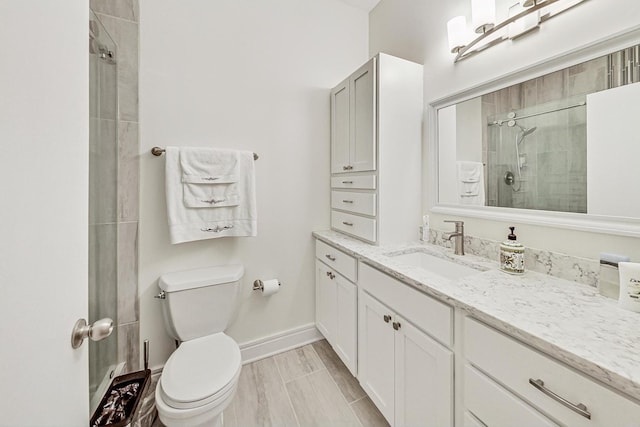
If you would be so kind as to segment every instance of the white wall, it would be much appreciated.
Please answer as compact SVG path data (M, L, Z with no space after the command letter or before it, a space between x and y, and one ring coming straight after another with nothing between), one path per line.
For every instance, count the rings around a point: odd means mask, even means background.
M441 1L415 0L403 2L392 0L383 0L370 14L370 55L380 51L424 63L425 78L424 91L425 106L436 100L514 71L525 69L546 59L568 53L573 50L611 35L621 33L637 26L640 13L640 3L635 0L587 1L543 24L539 30L512 42L504 42L466 60L453 65L453 56L447 48L446 21L457 15L465 15L470 22L470 1ZM612 252L626 254L640 262L640 247L637 239L529 225L518 225L519 240L532 247L540 248L597 259L599 252ZM469 218L458 218L465 220L467 234L490 239L503 240L507 233L507 223ZM432 228L447 230L451 225L442 223L444 216L431 213ZM425 146L427 142L428 129L425 129ZM424 211L428 207L425 194ZM429 176L426 168L422 175ZM585 25L586 21L598 25ZM431 188L425 183L424 188Z
M0 0L0 194L2 198L0 219L0 425L7 426L87 426L89 410L88 393L87 344L74 351L70 344L71 330L76 320L87 316L88 242L88 126L89 122L88 37L89 4L86 0L58 2L47 0Z
M311 231L329 228L329 89L367 60L368 13L336 0L278 0L260 1L242 0L194 1L147 0L141 2L140 37L141 191L139 280L141 340L151 339L151 366L163 364L174 346L164 330L158 301L154 299L157 277L166 272L233 262L244 264L246 268L239 315L229 332L240 344L314 322L314 249ZM148 151L155 145L204 146L236 148L254 151L261 157L256 161L258 220L258 237L217 239L173 245L169 244L164 191L164 157L154 158ZM282 281L281 292L267 299L250 290L253 279L277 277Z

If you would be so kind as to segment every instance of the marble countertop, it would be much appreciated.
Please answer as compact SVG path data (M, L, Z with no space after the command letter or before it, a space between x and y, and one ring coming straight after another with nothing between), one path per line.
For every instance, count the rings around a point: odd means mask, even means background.
M382 247L373 246L333 231L313 232L315 237L337 248L425 293L467 312L476 318L548 354L618 390L640 400L640 314L618 308L617 301L600 296L595 288L581 284L530 271L520 276L510 275L501 271L497 262L471 255L457 256L449 249L421 242ZM412 253L415 249L470 266L480 270L478 274L454 280L450 280L404 263L387 254Z

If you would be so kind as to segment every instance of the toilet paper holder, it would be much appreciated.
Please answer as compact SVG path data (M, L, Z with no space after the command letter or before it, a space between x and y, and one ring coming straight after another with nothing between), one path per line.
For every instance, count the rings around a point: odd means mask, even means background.
M262 291L264 288L264 284L262 280L258 279L253 282L253 291L258 290ZM281 284L279 280L278 281L278 286L281 286Z

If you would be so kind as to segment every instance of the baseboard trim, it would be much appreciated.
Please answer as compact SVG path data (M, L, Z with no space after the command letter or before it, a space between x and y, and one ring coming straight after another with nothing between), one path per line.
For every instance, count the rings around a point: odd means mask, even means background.
M296 328L251 341L239 344L241 352L243 365L249 363L295 348L314 342L318 341L324 338L315 326L315 322Z

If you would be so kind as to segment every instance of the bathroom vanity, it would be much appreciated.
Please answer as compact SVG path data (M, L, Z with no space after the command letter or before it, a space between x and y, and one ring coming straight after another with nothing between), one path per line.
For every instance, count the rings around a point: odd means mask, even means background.
M420 242L390 246L373 246L332 231L316 232L317 297L316 308L318 327L392 426L428 425L439 426L638 426L640 416L640 315L617 308L615 301L599 296L595 288L534 272L513 276L500 271L497 262L471 255L457 257L448 249Z

